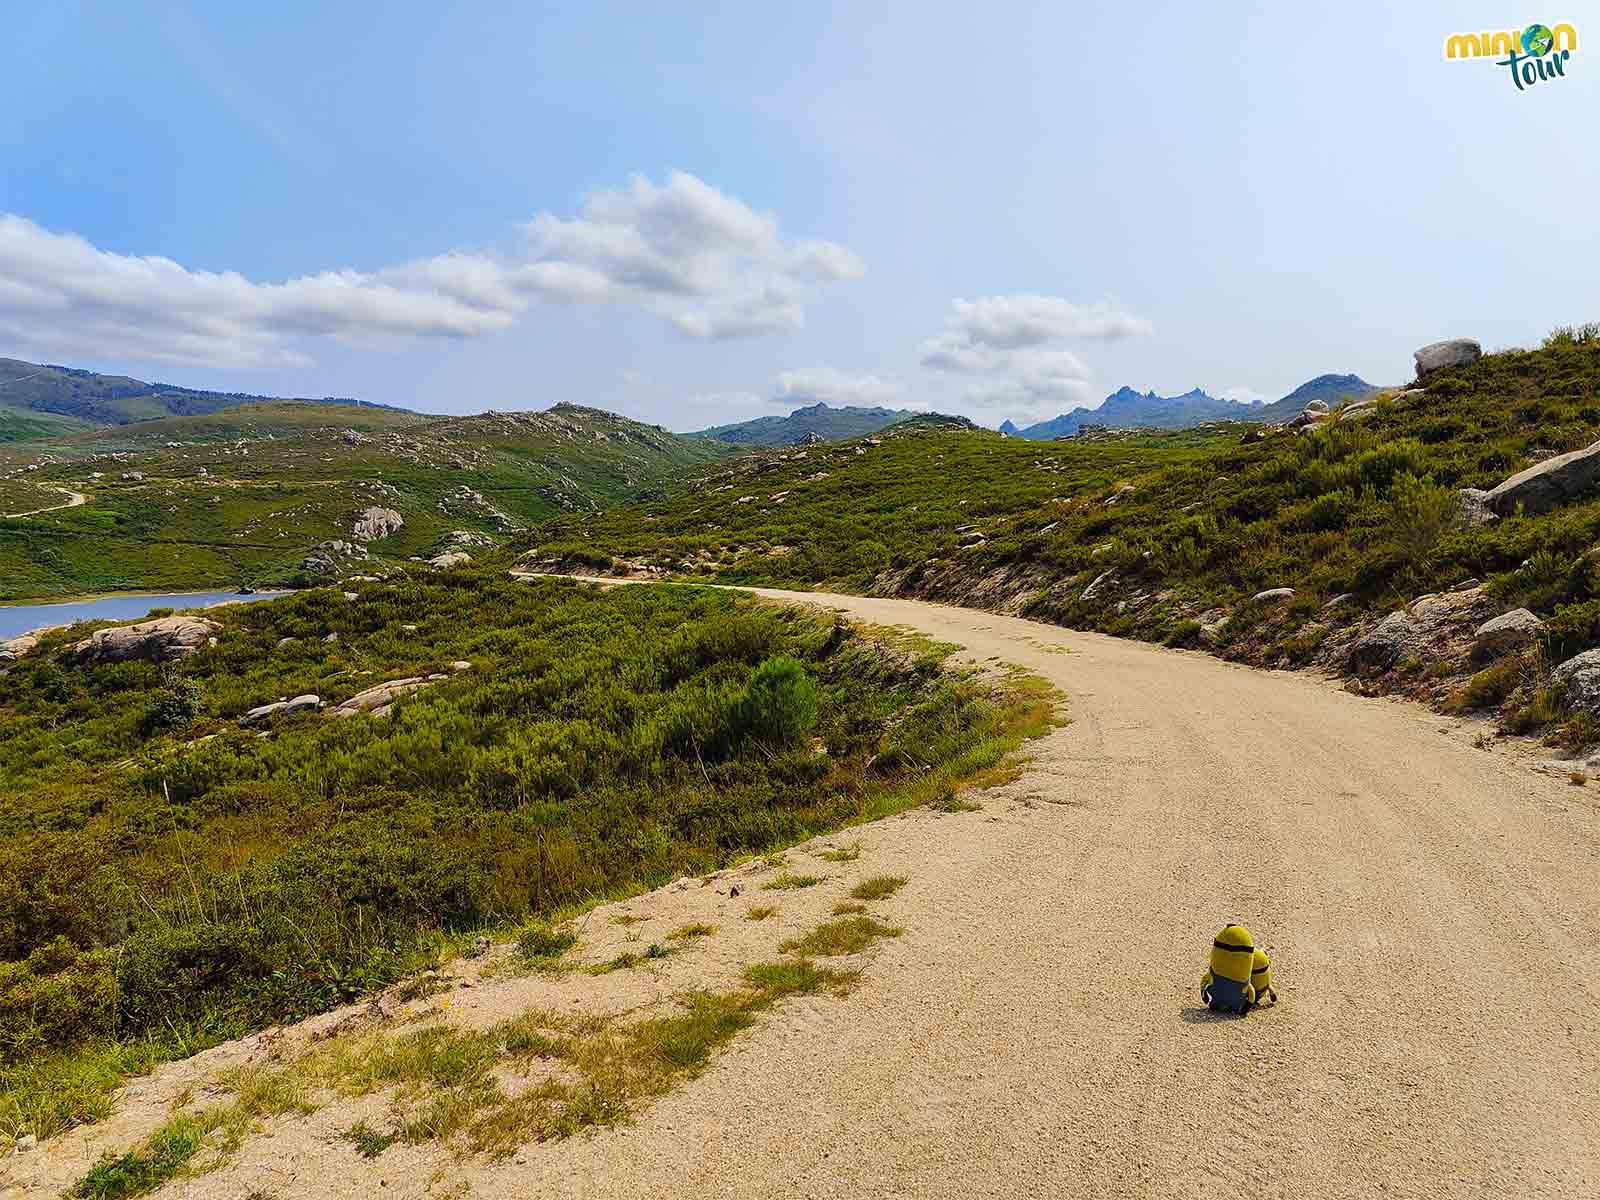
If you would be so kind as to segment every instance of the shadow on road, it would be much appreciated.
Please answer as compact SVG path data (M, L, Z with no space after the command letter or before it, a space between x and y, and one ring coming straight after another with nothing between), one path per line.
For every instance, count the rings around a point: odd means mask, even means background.
M1243 1018L1244 1014L1212 1012L1209 1008L1201 1006L1190 1006L1181 1010L1180 1018L1184 1023L1192 1025L1202 1025L1214 1023L1225 1023Z

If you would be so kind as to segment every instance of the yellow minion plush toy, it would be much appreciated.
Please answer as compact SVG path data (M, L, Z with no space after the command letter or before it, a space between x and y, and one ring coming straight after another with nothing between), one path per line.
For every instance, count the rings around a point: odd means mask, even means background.
M1241 925L1229 924L1215 937L1209 961L1209 969L1202 978L1201 999L1214 1011L1226 1011L1245 1014L1256 999L1256 992L1250 981L1256 953L1251 934Z
M1265 1004L1270 999L1275 1006L1276 994L1271 984L1270 963L1269 957L1261 947L1255 947L1250 981L1254 992L1254 1002L1258 1005Z

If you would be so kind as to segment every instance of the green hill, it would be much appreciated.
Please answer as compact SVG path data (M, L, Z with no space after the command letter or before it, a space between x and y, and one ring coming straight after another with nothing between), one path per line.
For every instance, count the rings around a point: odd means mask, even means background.
M800 444L810 441L838 441L871 434L920 414L909 410L894 410L878 407L831 407L822 402L812 406L799 408L784 417L767 416L740 423L717 426L685 435L750 446L778 446Z
M53 413L40 412L7 404L0 404L0 443L9 443L40 440L65 436L91 428L87 422Z
M104 375L80 369L0 358L0 395L8 407L69 417L93 426L120 425L170 416L204 414L246 403L269 401L275 398L239 393L224 393L142 381L128 377ZM363 403L348 399L328 398L306 402L353 405Z
M466 417L426 417L396 410L296 402L246 404L212 414L168 418L0 449L0 512L22 512L60 502L61 488L86 494L86 505L0 522L0 600L131 589L174 589L307 582L380 570L384 563L456 549L480 554L533 521L617 503L684 469L706 466L732 450L590 409L561 405L541 413L492 413ZM353 536L355 517L370 506L398 512L404 523L397 532L366 545ZM331 553L323 543L347 543Z
M1517 471L1600 440L1600 329L1554 334L1541 349L1491 354L1469 368L1437 372L1422 387L1303 430L1141 435L1044 445L970 431L885 435L878 446L849 445L752 456L718 468L658 501L548 522L523 538L533 562L558 560L737 581L919 596L1027 614L1080 628L1193 645L1266 666L1318 665L1363 676L1361 686L1406 691L1461 705L1488 702L1551 719L1556 711L1540 689L1542 667L1600 643L1600 489L1583 491L1551 510L1472 525L1459 489L1492 487ZM1472 637L1477 623L1519 606L1543 621L1537 645L1470 689L1465 678L1492 668ZM1409 613L1389 628L1402 652L1370 655L1358 647L1387 613L1431 592L1458 597Z
M1279 400L1255 410L1249 419L1270 422L1279 422L1289 420L1300 414L1310 402L1321 400L1334 410L1345 404L1367 399L1380 393L1383 389L1368 383L1355 374L1324 374L1307 381Z

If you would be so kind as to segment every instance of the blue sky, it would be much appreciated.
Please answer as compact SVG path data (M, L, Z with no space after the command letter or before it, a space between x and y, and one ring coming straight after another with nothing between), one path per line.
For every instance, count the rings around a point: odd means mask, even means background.
M682 430L821 399L960 411L991 425L1094 403L1119 386L1276 398L1313 374L1352 371L1381 384L1408 378L1412 348L1444 336L1476 336L1488 347L1534 344L1552 325L1598 318L1600 171L1588 134L1600 101L1600 25L1579 12L1503 4L1259 6L1021 4L469 5L283 3L267 5L7 2L0 79L0 353L200 386L294 395L348 395L446 413L590 403ZM1567 20L1581 39L1563 77L1518 92L1502 66L1442 59L1445 33Z

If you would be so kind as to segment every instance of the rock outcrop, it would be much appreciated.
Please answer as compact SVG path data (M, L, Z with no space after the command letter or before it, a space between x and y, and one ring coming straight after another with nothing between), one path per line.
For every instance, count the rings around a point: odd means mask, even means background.
M1324 400L1314 399L1306 405L1303 411L1286 423L1291 427L1301 427L1318 424L1327 421L1330 416L1329 406Z
M363 541L369 542L383 539L399 531L404 525L404 520L401 514L391 509L375 506L371 506L362 511L355 519L352 529L353 536Z
M1296 591L1288 586L1260 591L1252 597L1251 604L1269 604L1282 602L1293 598Z
M1517 608L1485 622L1476 628L1474 641L1476 650L1486 655L1495 656L1520 647L1531 641L1543 624L1541 620L1527 608Z
M186 657L194 653L222 628L218 623L200 617L181 615L101 630L75 646L74 651L80 661L91 662L142 659L159 662Z
M469 554L459 551L450 551L438 555L428 560L429 565L437 569L452 569L470 566L474 560Z
M419 676L402 678L376 685L356 694L333 708L331 713L336 717L349 717L365 711L377 717L387 715L393 702L403 696L426 686L435 680L428 677Z
M290 699L253 708L242 715L237 722L242 727L252 727L263 723L273 716L279 714L290 715L302 712L317 710L321 704L320 697L314 694L305 694Z
M1459 503L1456 519L1457 524L1468 529L1484 525L1497 519L1497 515L1489 503L1490 492L1474 488L1463 488L1458 491Z
M364 560L369 556L366 547L358 543L345 541L341 539L332 539L318 544L302 561L302 569L313 574L331 574L339 572L342 559Z
M1423 637L1422 627L1406 611L1398 611L1391 614L1354 643L1349 653L1349 666L1358 671L1386 671L1415 652Z
M0 643L0 666L11 663L25 657L38 647L40 639L35 633L25 633Z
M1086 602L1095 600L1105 590L1111 586L1115 578L1115 570L1108 570L1098 575L1083 591L1081 599Z
M1378 397L1374 396L1351 403L1339 410L1337 415L1340 420L1360 420L1378 413ZM1427 390L1420 388L1413 388L1400 391L1388 397L1387 402L1390 407L1399 407L1425 396Z
M1484 494L1484 504L1499 517L1513 516L1519 508L1530 515L1548 511L1589 491L1600 481L1600 441L1585 448L1549 458L1511 476Z
M1450 339L1426 345L1414 352L1417 376L1419 380L1438 370L1466 367L1476 363L1482 356L1481 345L1474 339Z
M1600 649L1590 649L1566 660L1553 669L1551 675L1552 681L1564 687L1569 705L1592 716L1600 716Z

